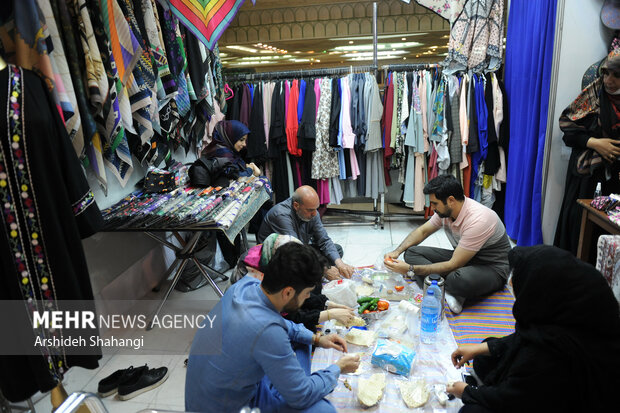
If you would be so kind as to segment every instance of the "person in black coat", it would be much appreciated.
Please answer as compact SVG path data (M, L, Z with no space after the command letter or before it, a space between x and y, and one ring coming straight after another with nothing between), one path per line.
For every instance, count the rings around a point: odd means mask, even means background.
M487 338L483 343L473 346L459 347L452 355L453 364L459 368L472 359L475 375L481 383L477 386L459 382L448 385L447 391L463 400L464 406L459 412L515 412L538 411L552 412L577 411L600 412L618 410L614 396L620 386L620 359L620 313L618 303L605 279L594 267L579 260L568 252L555 247L542 245L533 247L516 247L509 254L510 265L513 270L511 280L516 300L512 309L516 322L514 334L501 338Z

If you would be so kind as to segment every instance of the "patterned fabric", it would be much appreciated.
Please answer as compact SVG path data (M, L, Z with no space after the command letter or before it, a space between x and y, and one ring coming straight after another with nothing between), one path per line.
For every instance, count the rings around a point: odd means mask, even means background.
M316 130L316 149L312 155L312 166L311 173L312 179L325 179L339 176L340 171L337 152L334 151L329 144L329 128L332 97L331 79L325 78L321 80L321 88L319 106L317 113Z
M515 331L515 320L512 313L512 309L514 302L514 298L506 287L502 291L498 291L487 297L477 302L467 305L460 314L453 314L446 305L446 313L449 324L456 340L459 345L477 344L489 336L498 337L502 337L511 334Z
M57 310L56 293L44 247L44 240L39 219L37 200L31 180L29 160L26 155L24 113L23 73L19 67L9 65L10 91L6 104L7 112L7 138L11 137L11 150L6 153L0 144L0 201L2 205L2 229L14 254L15 273L20 278L14 281L19 283L23 299L27 306L30 320L32 311L43 311L42 305ZM48 362L50 373L56 378L61 378L67 365L63 347L40 346L42 354ZM43 339L62 339L62 330L46 328L40 325L36 330L36 335ZM19 220L24 218L18 211L24 211L29 217L22 226ZM11 166L16 173L15 179L11 179ZM29 255L33 257L33 261L28 260Z
M620 235L601 235L598 240L597 256L596 269L601 272L609 284L617 300L620 304Z
M89 206L95 202L95 200L94 195L92 191L88 191L81 199L72 205L73 207L73 212L75 216L77 216L83 213Z
M498 70L502 62L502 42L504 7L504 0L470 0L465 4L462 12L451 28L448 55L444 61L445 73L451 74L457 71L472 70L477 72Z
M417 3L427 8L445 18L449 20L451 24L455 21L460 14L463 9L463 7L467 0L416 0Z
M264 268L269 262L279 247L289 242L294 242L299 244L303 244L300 240L293 236L289 235L281 235L274 233L267 237L264 241L262 245L260 260L260 268Z
M164 5L168 5L176 17L202 42L212 51L217 41L236 15L244 0L222 0L218 1L206 0L159 0Z
M66 130L70 138L76 153L79 155L83 152L84 144L84 139L83 132L77 100L66 57L62 40L60 36L50 1L51 0L38 0L38 4L46 21L51 41L54 49L50 52L56 84L56 88L59 99Z
M100 110L108 90L108 82L101 56L95 37L93 28L87 7L86 0L73 0L73 6L77 12L75 15L80 36L85 66L86 79L89 95L90 103L96 113Z

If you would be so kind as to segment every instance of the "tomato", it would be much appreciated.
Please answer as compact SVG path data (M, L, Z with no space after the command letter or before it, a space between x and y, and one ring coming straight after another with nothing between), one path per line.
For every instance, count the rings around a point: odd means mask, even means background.
M363 314L367 314L371 312L369 310L365 310L364 309Z
M404 287L405 286L402 286L398 285L400 286L395 286L394 289L398 292L403 291Z
M380 300L377 304L377 307L379 311L384 311L388 309L389 307L389 302Z

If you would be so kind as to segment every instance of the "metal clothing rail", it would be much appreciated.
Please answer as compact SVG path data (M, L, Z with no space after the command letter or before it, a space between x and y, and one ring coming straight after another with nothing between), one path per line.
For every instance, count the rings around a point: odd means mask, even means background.
M257 73L248 73L230 74L224 73L225 81L241 81L264 80L272 80L292 78L312 77L336 75L346 73L355 73L368 72L377 70L377 66L371 65L367 65L365 66L353 66L329 68L311 69L307 70L305 69L286 71L267 72Z
M437 63L413 63L409 64L398 64L386 65L380 66L385 71L397 71L416 70L441 67L441 64Z

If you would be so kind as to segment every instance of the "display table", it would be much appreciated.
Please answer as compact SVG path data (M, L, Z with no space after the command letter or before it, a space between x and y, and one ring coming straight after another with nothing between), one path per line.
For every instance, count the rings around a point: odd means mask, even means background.
M451 381L462 381L461 370L457 370L451 363L451 354L458 347L446 318L442 319L436 343L429 345L420 343L420 313L405 312L398 307L399 301L390 301L390 308L379 319L369 321L368 330L375 331L380 336L392 334L385 327L393 317L401 316L406 319L407 330L403 333L393 338L413 349L416 353L409 376L394 374L374 365L370 362L376 341L367 347L348 344L348 353L363 353L361 357L360 374L342 374L334 391L326 397L336 408L339 412L357 412L365 410L357 399L358 381L360 377L368 378L375 373L386 373L387 384L382 398L377 405L369 409L374 412L408 412L413 410L404 403L398 384L404 381L424 378L431 392L428 402L414 411L423 412L458 412L463 403L458 399L450 400L442 407L432 391L434 385L443 385ZM333 349L316 348L312 360L311 371L315 371L323 369L336 362L344 354ZM323 327L344 337L348 331L343 329L334 331L334 321L329 321ZM408 288L412 288L414 295L422 292L416 284L412 282ZM352 279L358 283L362 283L360 275L356 274ZM350 389L345 385L345 379L350 387Z
M590 204L593 199L578 199L577 203L583 208L578 247L577 253L577 257L583 261L588 261L592 242L592 232L595 225L612 235L620 235L620 226L612 222L609 218L607 214L594 208Z
M268 179L251 177L239 179L226 188L197 188L183 187L169 193L146 193L139 191L132 193L114 205L102 211L106 225L103 231L118 232L142 232L175 252L175 259L163 278L164 282L176 268L173 279L153 316L157 316L179 280L188 261L193 261L204 279L208 282L219 297L224 294L213 279L220 277L226 280L225 276L214 269L201 263L195 255L199 250L198 245L201 234L205 231L222 231L232 244L237 236L241 233L243 248L247 249L247 241L245 227L260 208L270 197L271 189ZM165 232L171 232L180 246L166 240ZM182 231L191 233L189 239L182 237ZM150 322L147 331L152 328ZM217 275L212 278L211 273Z

